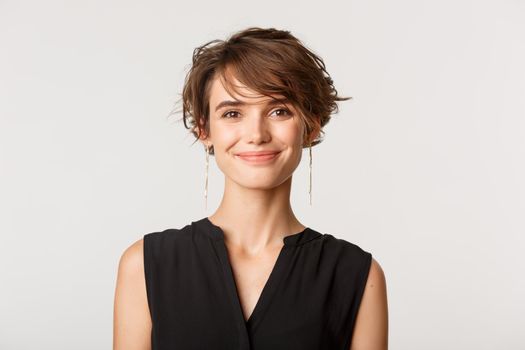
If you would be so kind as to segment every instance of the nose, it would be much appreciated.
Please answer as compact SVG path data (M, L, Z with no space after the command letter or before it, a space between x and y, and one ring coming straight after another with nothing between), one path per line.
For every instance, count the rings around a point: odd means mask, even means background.
M263 142L267 142L271 139L271 135L270 130L267 119L262 113L257 112L253 112L246 120L246 128L245 133L247 142L252 143L259 144Z

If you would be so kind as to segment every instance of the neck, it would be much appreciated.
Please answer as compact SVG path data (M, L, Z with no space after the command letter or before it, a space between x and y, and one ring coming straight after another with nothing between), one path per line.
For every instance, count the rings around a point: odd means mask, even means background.
M223 229L226 243L244 250L255 252L268 248L282 245L283 237L292 234L302 231L305 227L296 218L290 205L290 194L292 179L291 175L286 181L282 182L279 186L268 189L262 187L254 188L241 185L225 177L224 195L218 208L209 218L212 222Z

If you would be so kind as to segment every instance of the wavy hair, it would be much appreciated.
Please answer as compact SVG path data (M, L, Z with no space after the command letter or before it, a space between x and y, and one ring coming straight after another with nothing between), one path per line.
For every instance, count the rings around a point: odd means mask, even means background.
M236 79L250 89L270 98L275 94L284 95L300 112L300 117L305 126L303 148L321 143L325 132L321 129L330 121L331 114L339 112L337 102L352 99L352 97L340 97L322 59L288 31L268 28L251 27L231 35L227 40L212 40L194 49L191 68L186 75L182 95L182 117L185 128L190 130L197 142L203 133L209 135L209 123L210 109L209 102L211 82L217 77L221 78L227 91L231 94L232 90L241 95L228 79L227 72L231 72ZM210 149L210 154L214 155L213 145ZM312 140L313 132L317 136Z

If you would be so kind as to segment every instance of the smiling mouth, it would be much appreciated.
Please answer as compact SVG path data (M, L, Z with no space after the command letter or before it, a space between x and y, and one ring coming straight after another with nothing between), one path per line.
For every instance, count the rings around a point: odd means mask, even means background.
M246 155L238 154L234 156L249 163L257 164L261 163L265 163L270 161L276 158L281 152L279 151L280 152L269 153L259 154L261 155L253 154Z

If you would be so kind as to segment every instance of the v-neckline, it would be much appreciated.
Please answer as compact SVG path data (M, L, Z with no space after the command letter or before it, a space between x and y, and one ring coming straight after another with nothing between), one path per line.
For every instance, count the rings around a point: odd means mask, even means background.
M283 268L287 265L284 260L287 255L288 248L300 239L310 228L306 226L302 231L289 235L283 237L283 245L280 250L276 260L266 281L251 313L247 320L245 318L240 299L237 284L235 281L233 270L227 247L224 240L224 232L221 227L214 224L206 216L204 220L209 227L213 229L219 234L218 239L213 241L218 249L221 265L225 279L226 286L229 291L238 321L248 327L252 328L256 326L260 318L267 309L270 303L278 285L282 278L283 272Z
M238 302L241 309L244 322L248 325L248 324L253 323L252 321L257 310L261 308L261 299L264 303L264 296L269 293L269 289L273 291L273 280L277 279L275 271L278 269L278 265L284 250L286 246L283 245L280 250L269 274L263 287L253 308L251 313L247 319L246 319L243 311L239 293L238 285L235 279L231 262L231 259L228 259L228 267L232 274L232 278L235 288L236 293L235 297Z

